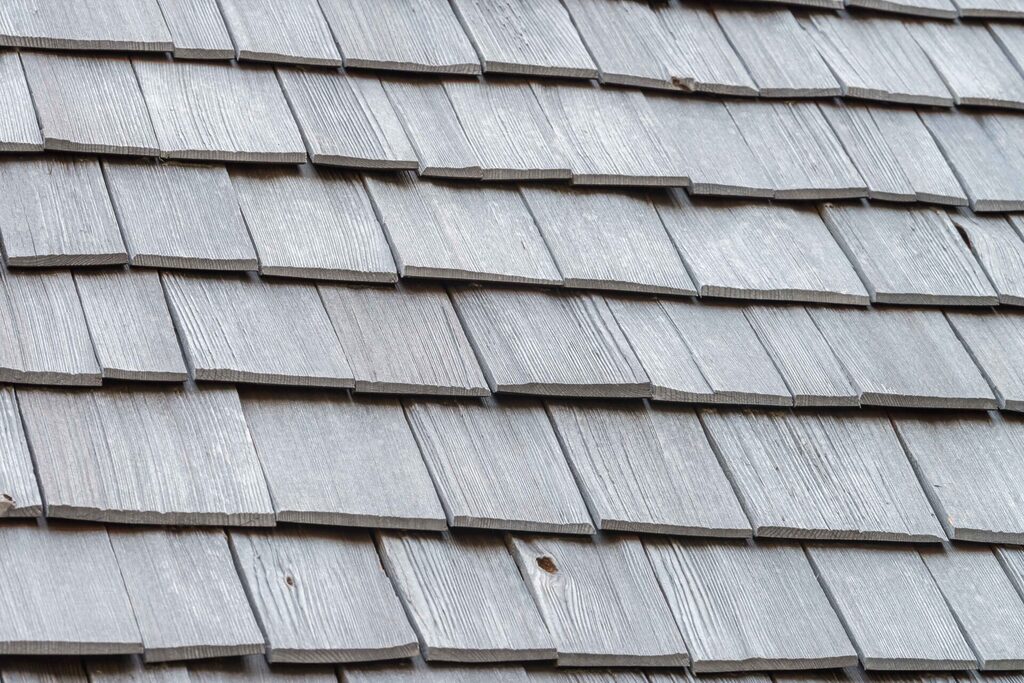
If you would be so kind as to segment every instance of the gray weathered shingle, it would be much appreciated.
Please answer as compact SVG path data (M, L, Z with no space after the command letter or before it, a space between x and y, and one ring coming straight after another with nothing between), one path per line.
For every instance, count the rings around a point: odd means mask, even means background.
M977 259L997 292L1000 304L1024 305L1024 242L1019 231L1020 221L1016 217L999 215L993 216L976 215L965 210L949 216Z
M13 387L1 387L0 392L0 518L27 517L42 517L43 505L36 478L35 465L30 452Z
M178 59L232 59L235 55L235 50L221 13L217 0L157 0L173 41L173 54Z
M292 0L285 5L273 0L219 0L225 22L234 42L238 59L292 63L325 66L341 66L342 60L317 0Z
M1001 408L1005 410L1024 411L1024 367L1018 362L1024 352L1024 316L1003 309L998 313L990 311L950 312L946 314L949 321L992 387Z
M168 51L172 49L171 37L163 20L157 0L79 0L73 3L60 0L11 0L0 7L0 44L48 49L71 49L137 51Z
M40 151L44 148L36 113L18 52L12 51L0 51L0 150L11 152L25 152Z

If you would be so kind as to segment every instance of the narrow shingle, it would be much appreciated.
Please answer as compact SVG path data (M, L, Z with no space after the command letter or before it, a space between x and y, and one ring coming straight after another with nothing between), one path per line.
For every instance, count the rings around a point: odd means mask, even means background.
M11 386L0 387L0 518L29 517L41 517L43 513L43 506L36 478L34 463L31 456L14 390Z
M917 201L948 205L961 206L968 204L968 197L952 167L953 159L943 155L943 151L916 111L908 109L886 108L871 108L871 114L874 121L915 192Z
M232 59L235 55L235 50L221 13L217 0L157 0L173 41L173 54L178 59Z
M903 169L898 158L889 146L886 136L875 121L870 108L852 104L841 106L823 103L819 105L822 112L867 185L869 198L897 202L911 202L917 199L916 191Z
M947 312L947 318L988 381L1002 409L1020 412L1024 411L1024 369L1019 360L1024 352L1024 316L1008 311L1004 308L997 312L989 311Z
M29 48L134 51L170 51L173 45L156 0L81 0L74 2L59 0L9 0L0 7L0 44Z
M18 52L12 51L0 51L0 150L7 152L27 152L40 151L44 148L36 113Z
M997 292L999 303L1019 306L1024 305L1024 241L1019 230L1022 224L1018 218L1004 215L988 216L978 215L965 210L950 215L951 219Z
M219 0L223 16L236 48L236 55L239 60L269 61L324 66L340 66L343 62L317 0L291 0L285 5L273 0Z

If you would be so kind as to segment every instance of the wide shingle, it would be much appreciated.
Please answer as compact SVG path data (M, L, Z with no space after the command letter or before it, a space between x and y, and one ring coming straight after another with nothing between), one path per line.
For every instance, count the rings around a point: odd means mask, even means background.
M1024 242L1019 231L1020 221L1012 216L988 216L976 215L965 210L959 213L950 214L951 219L997 292L999 303L1019 306L1024 305Z
M51 389L24 390L18 395L28 439L34 453L39 477L46 492L46 507L48 516L127 523L267 525L274 522L271 500L233 388L199 389L135 389L119 387L77 393Z
M713 445L752 522L756 536L773 537L920 542L936 542L945 536L887 417L872 413L808 414L803 413L706 410L700 416Z
M264 641L235 568L226 536L222 530L158 530L121 527L110 530L110 541L141 632L147 662L217 657L263 653Z
M418 654L417 640L392 586L382 568L370 534L364 531L312 532L301 530L276 530L265 532L231 532L230 539L234 557L267 643L267 654L269 662L347 662L408 657Z
M647 377L617 324L605 300L593 294L556 294L539 291L473 288L468 287L452 291L453 301L481 363L491 389L500 392L553 395L616 397L646 396L650 393Z
M548 403L547 407L561 443L591 514L600 529L633 532L726 537L745 537L751 534L748 520L708 441L695 414L690 409L652 408L629 403L585 404L561 401Z
M43 506L36 479L35 466L31 456L14 390L10 387L1 387L0 392L0 518L25 517L38 517L43 515Z
M313 386L351 387L354 383L351 369L315 287L309 284L273 283L249 276L211 278L194 275L163 273L162 280L192 375L197 380L232 381Z
M1024 367L1017 362L1024 350L1024 317L1004 310L997 312L976 311L960 313L948 312L947 317L974 360L978 364L993 390L1003 410L1024 411Z
M0 7L0 44L48 49L116 50L121 51L168 51L172 49L171 39L156 0L82 0L75 2L65 2L61 0L11 0Z
M21 152L42 151L43 145L39 125L26 79L18 53L14 51L0 51L0 150L7 152Z
M237 200L259 257L259 268L262 275L388 283L397 281L396 267L388 244L361 179L354 175L304 164L296 168L270 168L259 166L232 168L230 176Z
M520 572L530 589L557 647L559 666L682 666L690 663L686 647L669 610L639 538L629 534L618 536L599 536L593 539L538 536L512 536L509 544Z
M302 163L307 157L300 133L273 71L265 68L163 59L136 59L133 63L154 127L162 156L175 159L216 160L279 163Z
M381 557L419 637L424 656L427 660L470 662L475 663L551 659L555 657L554 645L507 549L498 536L473 532L440 535L379 532L378 541Z
M854 650L804 554L798 546L780 544L653 540L645 543L660 584L691 652L692 667L695 672L733 672L766 669L811 669L847 666L857 663Z
M178 59L232 59L235 55L235 50L221 13L217 0L157 0L173 41L173 54Z
M594 527L559 442L541 403L534 399L485 399L481 402L405 401L406 414L442 501L450 526L572 534L591 534Z
M268 391L244 394L242 404L248 426L280 521L324 525L445 530L445 516L401 406L397 399L355 399L343 396L313 396Z
M220 4L226 24L236 48L236 56L241 60L281 62L325 66L341 66L342 60L317 0L293 0L286 5L270 0L221 0Z

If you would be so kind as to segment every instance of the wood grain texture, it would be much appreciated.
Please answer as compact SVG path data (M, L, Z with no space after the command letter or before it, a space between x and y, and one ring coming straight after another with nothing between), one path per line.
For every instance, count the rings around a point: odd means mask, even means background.
M859 406L859 392L853 387L840 363L805 308L798 306L749 306L743 310L748 321L772 359L794 398L794 406Z
M451 526L571 534L592 534L595 527L543 406L538 400L485 399L479 403L445 401L404 400L405 410L425 462L432 476Z
M946 546L942 549L921 550L922 558L956 618L968 643L976 655L981 669L986 671L1003 670L1020 670L1024 657L1024 602L991 549L983 547Z
M846 5L884 12L924 17L946 19L954 19L957 14L956 8L951 0L848 0Z
M263 656L256 655L239 658L225 659L226 658L189 663L189 680L193 683L337 683L337 672L332 668L321 665L284 665L270 666Z
M673 190L668 201L658 204L658 211L670 236L695 279L701 296L730 298L817 302L861 305L869 303L867 293L856 273L814 209L778 204L746 203L730 200L690 198L681 190ZM800 244L802 249L794 250L793 244Z
M695 683L700 680L709 683L769 683L777 678L780 682L793 683L802 678L816 675L827 680L826 675L822 673L805 675L799 673L789 676L782 672L774 673L770 676L763 673L732 673L716 675L712 674L703 674L698 678L688 671L681 672L649 672L647 676L650 683ZM844 680L837 674L837 682ZM772 3L776 0L768 0Z
M952 169L953 159L945 156L936 139L925 125L916 111L892 108L871 108L872 117L913 188L918 201L956 206L963 206L969 202L958 175Z
M931 208L905 208L860 204L828 204L822 206L822 217L835 239L853 264L868 290L873 302L881 303L961 306L998 304L998 297L981 266L973 256L945 211Z
M37 482L33 461L29 449L13 387L0 387L0 518L29 517L41 517L43 513L43 506Z
M110 541L141 632L147 662L244 655L263 653L264 641L233 563L226 535L222 530L160 530L119 527L110 529Z
M864 99L931 106L952 106L953 97L923 50L917 45L904 22L897 19L867 16L840 16L824 12L810 15L801 21L818 51L842 86L844 95Z
M807 547L808 557L854 643L863 667L868 670L916 670L947 671L974 669L977 663L939 589L917 551L913 549L878 546L844 546L816 544Z
M529 394L609 397L633 397L650 395L650 387L647 377L615 320L605 300L590 294L551 294L540 291L472 288L461 288L450 293L492 391Z
M131 380L180 382L186 380L188 375L161 285L159 274L152 271L125 268L114 271L81 271L75 274L75 280L97 358L105 378Z
M275 276L391 283L397 280L396 268L386 239L361 180L353 175L304 164L298 167L272 168L261 166L231 169L231 181L247 227L259 255L261 274Z
M815 49L809 37L802 29L788 8L768 8L757 10L747 7L736 9L726 6L715 8L714 15L728 39L752 77L762 97L830 97L842 94L842 88Z
M480 57L485 72L514 73L535 76L555 76L592 79L598 77L598 71L563 5L556 0L542 0L538 2L525 2L521 0L460 0L452 5Z
M513 187L467 186L416 179L412 172L390 177L366 177L366 185L396 259L400 275L404 277L417 277L542 284L562 284L561 275L529 210L519 193Z
M568 179L572 176L569 157L561 146L528 81L514 79L482 81L484 80L451 80L444 83L444 89L466 137L478 158L484 180L525 180ZM539 7L538 3L524 3L520 0L496 0L512 6ZM484 0L492 4L495 0Z
M694 673L757 671L761 669L793 670L849 666L857 663L854 650L800 546L765 543L742 543L651 539L645 542L646 549L668 603L690 649Z
M112 656L97 658L90 658L84 662L89 681L93 683L189 683L188 669L182 664L173 664L159 663L146 665L138 654L125 656Z
M142 643L133 611L105 529L94 525L71 526L59 523L26 522L0 525L0 552L5 559L0 565L0 599L7 608L7 617L0 622L0 651L4 654L42 655L129 654L142 653Z
M121 264L128 260L104 181L99 163L95 158L49 155L37 157L6 157L0 160L0 183L8 190L10 201L0 223L7 265L14 266L65 266Z
M24 52L21 57L39 119L46 149L78 152L154 156L158 153L157 142L142 95L130 61L127 57L95 57L36 52Z
M82 661L78 658L64 658L14 657L5 659L0 674L5 682L14 683L88 683L89 679L83 666Z
M921 483L950 539L967 541L1024 544L1024 491L1020 484L1018 455L1024 444L1024 423L1015 417L992 413L971 416L965 415L951 419L933 415L898 415L893 422Z
M324 66L341 66L342 60L330 30L317 0L301 0L290 2L285 6L271 0L220 0L223 17L235 45L237 59L242 60L280 62Z
M1024 108L1024 76L1015 69L1010 59L984 25L976 24L947 24L943 22L919 22L908 25L911 35L925 52L953 94L956 104L1006 107L1019 109ZM946 3L950 0L928 0Z
M461 532L443 535L378 532L378 548L385 567L417 632L424 657L431 661L454 661L475 663L553 659L555 654L554 644L504 544L496 535L473 532Z
M276 163L303 163L307 158L300 133L273 71L265 68L174 60L132 58L136 74L148 107L162 157L174 159L210 160Z
M172 49L171 39L156 0L87 0L83 2L68 3L57 0L11 0L0 7L0 44L30 48L133 51L168 51Z
M979 367L996 395L1000 408L1019 412L1024 411L1024 369L1017 361L1024 349L1024 339L1021 335L1024 330L1024 317L1005 311L997 313L991 311L947 312L947 318L973 359Z
M232 59L235 55L235 50L219 7L217 0L157 0L173 41L173 55L179 59Z
M369 76L353 76L340 71L319 71L279 68L277 74L302 133L312 163L372 169L417 169L419 161L400 120L389 100L379 79Z
M445 530L445 515L399 402L394 399L354 399L342 396L293 395L276 391L246 392L242 404L250 434L255 445L277 513L278 521L346 526Z
M726 105L748 145L765 169L779 199L808 199L857 197L866 196L868 188L815 102L781 102L765 103L739 100L729 101Z
M409 661L392 662L381 664L345 667L341 671L344 683L443 683L527 683L529 679L522 666L473 665L469 666L434 661L429 663L417 657Z
M648 679L643 672L638 671L607 669L587 669L580 668L576 669L547 670L533 669L527 671L529 680L553 683L560 681L567 683L647 683Z
M357 391L468 396L489 395L488 387L469 340L445 291L434 284L402 283L396 288L363 288L320 285L320 295L353 372Z
M692 410L654 409L627 403L583 404L560 401L547 403L547 408L561 444L592 516L600 529L679 535L746 537L751 534L749 522L706 437L700 423Z
M273 509L258 459L247 432L237 394L233 388L199 389L148 389L114 387L77 393L52 389L27 389L19 392L22 416L45 494L47 516L131 524L188 524L271 525L274 520Z
M846 412L837 414L704 410L700 416L710 439L753 524L755 536L764 537L803 538L908 542L937 542L945 536L887 417L878 414Z
M687 649L660 590L639 538L632 535L613 536L602 535L591 539L539 536L512 536L509 543L517 564L555 641L559 666L682 666L689 663Z
M865 106L851 105L840 106L833 104L820 103L819 107L867 185L869 198L897 202L911 202L916 200L916 192L910 180L904 172L899 160L890 148L884 134L875 121L871 109Z
M1024 241L1019 230L1024 224L1014 217L977 215L967 210L962 210L958 213L951 213L950 217L960 234L983 269L998 295L999 303L1019 306L1024 304Z
M43 142L33 103L19 55L16 51L0 51L0 150L7 152L25 152L42 151Z
M696 294L696 290L676 249L666 232L656 208L657 198L642 194L579 189L571 190L556 187L522 186L520 191L567 287L683 295Z
M1015 0L953 0L961 17L973 17L1019 19L1024 16L1024 7Z
M251 276L213 278L164 272L161 278L193 377L198 380L228 381L311 386L351 387L354 383L351 369L315 287L311 284L273 283Z
M233 554L260 626L266 637L268 661L306 663L382 660L414 656L419 653L416 635L408 622L393 588L382 568L370 534L366 532L318 532L276 530L272 532L231 532L230 538Z
M255 270L257 266L256 254L237 203L228 174L223 166L121 161L104 159L103 166L105 179L127 248L130 263L135 266L207 270Z
M900 308L866 310L827 308L808 309L816 325L843 366L849 379L859 393L862 404L880 406L980 409L995 408L997 403L984 378L940 311Z
M406 71L445 73L476 74L481 72L479 60L450 5L443 0L323 0L321 6L344 57L346 67L371 68Z

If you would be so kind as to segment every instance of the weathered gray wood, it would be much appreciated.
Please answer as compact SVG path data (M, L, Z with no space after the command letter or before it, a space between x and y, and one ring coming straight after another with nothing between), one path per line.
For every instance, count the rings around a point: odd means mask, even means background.
M443 504L450 526L572 534L593 534L594 526L551 424L540 402L534 399L485 399L481 402L406 400L404 404L409 422Z
M954 540L1024 544L1024 489L1021 485L1019 453L1024 446L1024 421L993 412L988 414L948 416L900 414L893 421L906 451L917 472L920 481L949 537Z
M342 60L333 37L317 0L293 0L284 5L273 0L219 0L223 16L236 48L236 55L239 60L267 61L326 66L341 66Z
M9 657L4 660L0 675L6 683L90 683L80 658L64 657Z
M605 300L593 294L555 294L540 291L472 288L452 290L452 298L492 391L529 394L609 397L633 397L650 395L650 386L647 377L615 320Z
M562 148L528 81L512 80L476 80L451 80L444 83L444 89L453 110L478 160L484 180L534 180L571 178L570 160ZM487 3L497 2L525 8L539 6L536 2L524 3L520 0L482 0Z
M130 60L126 57L105 57L35 52L24 52L22 56L25 72L39 118L44 144L47 149L78 152L154 156L158 153L156 137Z
M7 264L13 266L61 266L121 264L128 260L98 162L95 158L49 155L36 157L5 157L0 160L0 184L5 188L8 201L0 225Z
M887 417L870 413L810 414L806 413L703 410L700 415L710 439L753 524L755 536L770 537L917 542L933 542L945 539L942 530Z
M169 664L165 663L145 664L139 655L128 655L127 656L91 657L84 662L88 675L88 680L94 683L189 683L188 668L183 664Z
M217 0L157 0L173 41L173 54L178 59L232 59L235 55L235 50L221 13Z
M751 203L713 199L690 199L683 191L675 190L667 201L657 206L665 227L697 283L700 296L748 299L803 301L862 305L868 303L867 293L853 268L814 209L779 204ZM794 251L793 244L802 246Z
M356 391L467 396L489 395L488 386L469 340L445 291L434 284L401 283L397 288L364 288L320 285L320 295L354 375Z
M481 73L480 63L471 43L461 27L451 6L444 0L321 0L321 6L341 50L347 67L370 68L404 71L474 74Z
M1007 107L1020 109L1024 108L1024 76L1015 69L1010 59L984 25L968 23L919 22L908 25L911 35L926 53L952 93L957 104ZM946 3L950 0L927 0Z
M26 79L18 53L14 51L0 51L0 150L7 152L23 152L40 151L44 148L38 122Z
M634 193L576 189L572 190L550 186L523 186L520 190L567 287L683 295L697 294L695 288L680 257L666 231L655 207L660 198Z
M339 71L304 70L279 68L278 73L282 86L301 130L312 163L374 169L418 169L418 158L378 78L369 76L352 76Z
M265 68L153 58L133 58L133 64L151 117L162 157L180 159L281 163L302 163L307 157L300 133L272 69Z
M829 97L843 94L839 83L815 49L808 35L800 26L788 8L753 9L749 7L735 8L726 5L715 8L714 14L730 43L736 51L757 85L760 95L764 97Z
M536 536L512 536L510 547L523 577L530 589L557 647L559 666L682 666L689 663L687 650L663 596L639 538L633 535L603 536L592 539Z
M847 6L856 7L898 14L944 19L954 19L957 15L956 5L950 0L846 0Z
M382 660L414 656L419 653L416 636L408 622L393 588L382 568L371 536L366 532L311 532L303 530L276 530L272 532L231 532L230 541L239 572L266 640L268 661L306 663Z
M560 681L564 683L647 683L648 679L643 672L636 670L596 669L566 669L533 669L527 670L527 675L530 681L546 681L550 683L556 683Z
M337 674L334 669L323 665L283 665L269 666L264 656L249 656L240 658L225 658L189 663L189 680L193 683L337 683Z
M653 112L642 94L634 90L601 89L595 84L561 84L534 82L532 87L555 133L555 142L568 156L574 183L590 185L653 185L686 186L688 178L680 160L670 156L668 148L658 139Z
M252 276L214 278L164 272L161 277L192 375L197 380L228 381L315 386L352 387L354 383L351 369L315 287L306 283L271 283Z
M862 666L868 670L910 670L951 671L977 668L977 662L961 633L956 620L916 549L879 546L847 546L816 544L807 547L807 552L817 574L856 647Z
M871 108L871 115L914 190L917 200L923 202L960 206L968 204L967 196L952 167L952 159L947 159L929 130L914 110L890 108Z
M1024 370L1019 361L1024 350L1024 317L1002 309L999 313L988 311L975 311L959 313L947 312L947 318L988 381L999 402L1000 409L1024 412Z
M523 667L509 666L486 666L474 665L470 666L438 662L427 663L418 657L410 661L342 668L342 680L346 683L407 683L411 681L415 683L527 683L528 679Z
M269 391L244 394L242 403L247 423L280 521L339 526L444 530L446 526L444 512L398 400L299 395Z
M649 672L647 676L650 683L697 683L701 681L708 683L771 683L774 679L780 682L793 683L797 680L818 676L822 677L826 675L820 672L816 674L806 674L798 673L788 676L782 672L774 672L771 676L761 673L730 673L717 675L711 674L702 674L699 678L694 676L689 670L680 672ZM786 4L803 4L801 1ZM772 3L777 0L767 0Z
M231 169L231 182L259 257L261 274L277 276L393 283L398 278L391 251L360 177L304 164L298 167L270 168L263 165Z
M973 17L1016 19L1024 18L1024 7L1016 0L953 0L961 17Z
M897 157L890 148L884 134L875 121L869 107L850 104L843 106L821 103L819 107L867 185L869 198L897 202L912 202L917 198L915 189L904 172Z
M991 34L1013 64L1019 70L1024 61L1024 34L1016 23L1006 22L988 22L987 25Z
M859 406L859 393L852 385L841 365L805 308L798 306L751 306L743 309L748 321L774 362L794 399L794 406Z
M473 532L461 532L443 535L378 532L379 553L418 635L424 657L429 660L470 662L474 663L550 659L555 657L554 645L507 549L498 535Z
M777 102L731 101L725 104L755 156L765 168L777 198L796 199L837 198L866 196L868 188L815 102Z
M0 524L0 553L5 559L0 565L0 600L5 606L6 619L0 620L0 652L5 654L46 655L123 654L142 653L142 644L132 607L105 529L101 526L27 522Z
M998 298L983 270L957 232L945 210L930 208L901 208L872 204L828 204L822 206L822 216L827 226L860 275L874 302L883 303L933 305L989 305L998 303Z
M1004 546L991 546L1000 562L1006 574L1017 590L1019 594L1024 594L1024 549L1018 548L1012 548Z
M43 506L36 479L33 461L29 449L13 388L5 386L0 388L0 518L27 517L40 517L43 513Z
M209 270L254 270L257 266L256 256L225 167L219 166L103 160L104 174L132 266ZM302 223L293 226L296 231Z
M1019 670L1024 664L1024 603L991 548L962 546L952 547L947 545L942 549L921 551L922 558L956 618L968 643L976 654L981 670Z
M59 0L11 0L0 7L0 44L47 49L115 50L124 51L168 51L172 49L171 39L156 0L88 0L70 3Z
M809 313L844 368L849 379L860 394L861 404L901 407L980 409L996 408L997 403L987 383L940 311L902 308L860 310L829 308L808 308Z
M112 527L109 532L111 544L142 635L146 661L154 662L263 653L264 640L248 602L240 579L235 569L227 539L222 530L164 530Z
M529 2L521 0L460 0L452 4L481 59L484 72L515 73L536 76L554 76L584 78L598 78L598 72L564 6L556 0L544 0Z
M980 216L963 209L961 212L949 214L951 219L997 292L999 303L1019 306L1024 305L1024 243L1020 231L1022 224L1015 216Z
M692 668L696 673L754 671L764 669L811 669L848 666L857 663L854 650L804 554L798 545L650 539L644 543L660 585L691 652Z
M842 86L844 95L864 99L934 106L952 106L953 97L925 53L913 39L905 23L899 19L856 15L844 16L823 12L810 15L801 22L808 31L815 46Z
M421 180L410 172L395 176L366 177L366 184L402 276L545 284L562 284L561 275L529 210L520 194L513 187L471 186Z
M653 409L630 403L590 404L550 402L547 407L562 446L592 516L600 529L648 533L732 537L746 537L751 534L749 522L708 441L693 410Z
M150 381L184 381L188 376L158 274L153 271L126 268L113 271L81 271L75 274L75 280L95 352L105 378Z
M274 522L273 508L261 468L248 433L237 394L233 388L197 389L193 388L153 389L113 387L85 392L71 392L54 389L26 389L19 392L23 420L45 497L47 516L124 523L270 525Z

